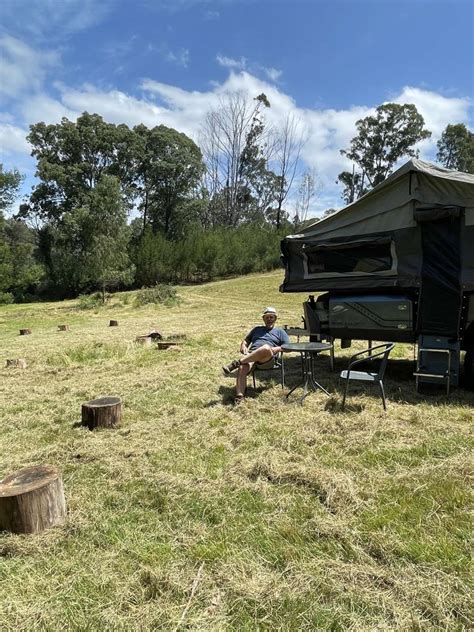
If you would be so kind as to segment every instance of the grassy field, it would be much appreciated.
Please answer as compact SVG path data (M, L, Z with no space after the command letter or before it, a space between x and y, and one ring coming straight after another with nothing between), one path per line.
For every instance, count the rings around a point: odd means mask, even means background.
M398 345L386 375L388 411L385 415L376 391L355 391L345 412L341 412L337 373L346 366L351 350L337 351L336 373L330 373L327 356L318 358L318 378L334 395L329 399L322 393L311 394L303 407L286 401L278 383L263 378L241 406L232 406L233 381L222 376L220 366L234 358L242 335L259 320L262 306L273 303L280 310L280 324L299 324L303 295L279 295L280 272L179 289L182 303L174 307L133 307L133 294L116 294L111 305L96 311L80 311L75 301L0 308L0 478L23 466L46 463L57 465L63 474L68 506L68 523L33 537L0 533L0 630L465 630L472 629L470 558L473 395L458 389L449 397L425 397L415 394L411 347ZM120 429L91 432L78 425L81 403L101 395L120 395L124 402L124 420ZM166 334L187 333L181 352L136 347L134 338L156 326ZM3 368L5 358L27 358L27 370ZM32 336L18 336L21 327L32 327ZM294 363L288 382L295 383L298 367ZM57 324L69 323L70 332L57 332ZM119 328L107 327L110 318L118 318Z

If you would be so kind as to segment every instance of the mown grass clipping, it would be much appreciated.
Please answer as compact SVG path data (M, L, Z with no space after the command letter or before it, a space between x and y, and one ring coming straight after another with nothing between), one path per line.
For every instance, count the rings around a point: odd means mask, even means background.
M331 393L330 400L321 392L310 394L302 408L292 397L288 403L275 377L262 375L243 404L233 407L233 380L223 377L220 367L234 358L243 335L260 320L262 307L274 304L279 312L279 324L300 325L304 295L279 295L280 272L179 289L180 300L173 305L137 304L132 294L117 294L103 307L81 311L75 302L0 307L0 340L3 358L26 358L28 369L0 368L0 478L27 465L51 463L63 472L68 508L67 524L31 537L0 533L0 630L468 630L472 624L471 564L472 450L473 394L457 388L451 396L415 394L412 347L397 345L385 377L389 411L385 414L376 390L352 388L345 413L340 411L341 391L337 377L354 349L336 350L336 372L330 373L328 355L317 358L317 378ZM119 395L125 404L121 428L92 432L79 425L81 402L105 395ZM175 348L162 351L134 344L135 337L155 329L165 334L186 333L186 339ZM287 361L290 386L300 377L297 358ZM32 328L31 336L18 336L21 327ZM69 331L57 332L57 323L68 323ZM119 320L119 327L107 327L111 317Z

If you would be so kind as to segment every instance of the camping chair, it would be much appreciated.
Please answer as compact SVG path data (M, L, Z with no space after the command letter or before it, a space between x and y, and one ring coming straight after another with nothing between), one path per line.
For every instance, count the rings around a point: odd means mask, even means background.
M250 372L253 380L253 388L256 389L256 373L265 371L270 372L275 371L279 371L281 376L281 380L282 388L284 388L284 375L282 359L280 352L275 356L273 366L269 367L264 366L262 367L255 362Z
M342 410L344 410L350 380L359 381L368 383L377 384L379 387L384 409L386 412L386 401L383 383L383 380L390 353L394 347L394 343L385 343L370 348L355 354L350 358L348 369L341 372L340 377L346 381L342 404ZM361 363L370 361L382 357L379 369L377 373L371 372L354 371L353 367Z

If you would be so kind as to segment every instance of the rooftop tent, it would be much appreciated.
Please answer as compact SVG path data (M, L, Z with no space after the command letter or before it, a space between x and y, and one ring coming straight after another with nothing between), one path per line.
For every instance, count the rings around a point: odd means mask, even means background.
M474 176L442 168L413 158L363 197L333 215L311 225L298 234L286 237L282 242L282 255L285 266L285 279L280 289L284 292L350 291L397 288L402 290L426 286L426 295L438 292L441 286L451 292L474 289Z

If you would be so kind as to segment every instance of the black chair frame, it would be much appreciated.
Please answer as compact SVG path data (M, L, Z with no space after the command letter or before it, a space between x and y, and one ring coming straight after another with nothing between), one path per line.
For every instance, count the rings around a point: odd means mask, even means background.
M385 343L364 350L353 355L350 359L345 380L346 381L342 404L342 410L344 410L346 398L348 393L351 370L357 365L371 361L382 356L382 360L378 372L374 375L373 380L359 380L371 383L378 384L385 412L386 410L386 400L383 382L389 355L395 346L395 343ZM376 350L380 348L380 352Z
M256 373L265 371L269 372L280 371L281 380L282 388L285 388L284 379L284 371L281 356L279 352L274 359L275 361L273 367L268 367L260 368L260 364L256 363L255 362L250 372L253 380L253 388L256 389Z

